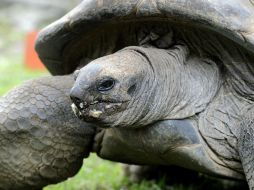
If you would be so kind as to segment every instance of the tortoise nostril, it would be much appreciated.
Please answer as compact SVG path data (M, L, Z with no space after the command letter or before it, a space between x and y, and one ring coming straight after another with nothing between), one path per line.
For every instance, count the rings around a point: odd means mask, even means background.
M70 93L70 97L73 103L79 108L80 108L80 104L84 101L81 100L83 99L82 96L83 98L82 94L83 94L81 90L79 88L75 87L73 87Z
M80 108L80 104L82 103L82 100L76 97L70 96L72 97L70 97L73 103L79 108Z
M76 70L73 74L74 78L74 80L76 80L80 72L80 70Z

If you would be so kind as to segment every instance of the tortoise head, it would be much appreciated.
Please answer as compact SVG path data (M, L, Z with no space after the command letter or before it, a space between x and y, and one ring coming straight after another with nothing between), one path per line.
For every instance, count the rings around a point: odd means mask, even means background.
M129 117L131 111L135 102L138 103L138 99L142 96L141 93L145 89L141 90L144 82L149 80L147 73L145 59L135 51L131 50L129 51L124 51L100 58L93 61L89 64L81 69L76 71L75 74L76 81L71 91L71 98L74 103L72 107L77 116L89 122L94 121L98 122L107 126L117 125L121 121L122 125L124 118Z

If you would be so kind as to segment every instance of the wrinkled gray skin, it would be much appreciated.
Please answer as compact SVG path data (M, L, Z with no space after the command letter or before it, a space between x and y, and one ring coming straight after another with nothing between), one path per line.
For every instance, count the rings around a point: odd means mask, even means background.
M182 39L170 39L171 43L167 49L162 49L147 43L144 47L128 47L111 55L97 59L75 73L76 81L71 91L71 98L74 103L72 107L77 116L84 121L96 123L107 128L100 133L102 143L95 149L100 156L109 159L128 163L151 164L173 164L210 174L238 179L242 179L246 176L250 189L254 189L254 181L253 174L254 166L253 157L254 153L252 148L254 140L253 125L253 72L251 65L254 60L253 55L249 54L229 41L220 41L216 37L207 35L208 40L205 46L199 41L192 42L188 41L182 35ZM210 56L214 51L219 54L216 59ZM189 32L189 36L194 34Z

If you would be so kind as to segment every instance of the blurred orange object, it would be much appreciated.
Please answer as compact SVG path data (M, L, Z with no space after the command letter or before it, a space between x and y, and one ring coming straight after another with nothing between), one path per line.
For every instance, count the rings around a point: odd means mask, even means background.
M37 31L31 31L33 32L28 32L26 36L25 42L25 46L24 59L25 67L31 70L45 70L45 66L42 63L38 57L37 53L35 52L34 45L36 38L36 37L38 33Z

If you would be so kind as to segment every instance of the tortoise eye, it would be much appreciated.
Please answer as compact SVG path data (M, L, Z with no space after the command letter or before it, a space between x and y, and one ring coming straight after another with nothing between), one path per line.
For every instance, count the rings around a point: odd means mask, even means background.
M100 81L97 87L97 90L101 92L103 92L111 90L115 85L115 80L111 78L106 78L108 79L104 79Z

